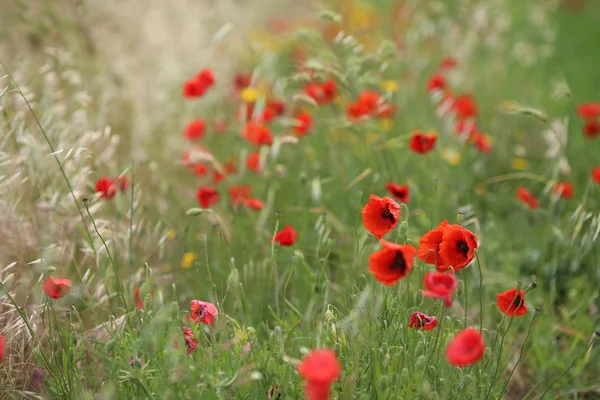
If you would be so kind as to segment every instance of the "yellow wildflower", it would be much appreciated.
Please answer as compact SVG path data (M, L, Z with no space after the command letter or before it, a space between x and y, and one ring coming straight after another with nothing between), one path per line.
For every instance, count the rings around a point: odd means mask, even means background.
M190 268L193 264L196 259L196 254L193 252L187 252L185 253L184 253L180 264L182 268Z
M399 87L397 82L393 80L387 80L382 83L382 88L384 91L394 93L398 91Z
M512 168L516 170L522 171L528 169L529 165L528 161L524 159L519 157L516 157L512 159L511 164Z
M457 151L453 149L445 148L442 152L442 158L451 166L455 166L461 163L461 154Z
M243 89L241 93L241 98L244 102L248 103L252 103L256 102L256 101L261 94L261 93L258 89L249 87L244 89Z
M176 236L176 231L173 229L171 229L167 232L166 237L169 240L173 240Z
M487 188L485 184L480 183L480 184L475 185L474 189L476 194L480 196L481 196L487 192Z
M386 118L381 120L380 120L378 124L380 129L384 132L386 132L386 133L391 131L394 125L394 121L392 119Z

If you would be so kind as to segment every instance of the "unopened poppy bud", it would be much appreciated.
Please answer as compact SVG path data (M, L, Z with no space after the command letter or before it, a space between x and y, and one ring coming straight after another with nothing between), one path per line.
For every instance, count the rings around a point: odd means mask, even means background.
M533 289L537 288L537 283L535 282L531 282L529 286L530 289Z
M535 307L534 309L535 313L540 313L541 311L541 307L537 306L539 307Z
M407 221L403 221L399 226L399 234L404 236L407 233L409 226Z
M47 272L52 272L56 271L56 268L54 266L50 266L47 268Z
M598 331L596 331L595 334L597 337L600 337L600 330Z
M196 216L201 214L204 210L200 208L191 208L187 210L186 213L187 216Z
M89 202L88 201L88 198L84 198L81 200L85 203Z

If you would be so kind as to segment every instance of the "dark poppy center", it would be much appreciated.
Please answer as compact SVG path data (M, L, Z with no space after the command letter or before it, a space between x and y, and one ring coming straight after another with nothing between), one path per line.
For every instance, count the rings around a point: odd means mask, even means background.
M396 218L394 216L390 211L387 205L386 207L381 213L381 217L382 219L390 221L391 223L395 223L396 222Z
M466 258L468 256L469 248L468 243L467 245L466 241L461 239L456 243L457 250L462 256Z
M405 273L406 267L406 263L402 253L403 252L397 251L391 264L390 263L389 269L394 271L398 271L403 274Z
M523 300L521 295L517 295L514 300L513 303L513 307L518 308L522 305L523 301Z

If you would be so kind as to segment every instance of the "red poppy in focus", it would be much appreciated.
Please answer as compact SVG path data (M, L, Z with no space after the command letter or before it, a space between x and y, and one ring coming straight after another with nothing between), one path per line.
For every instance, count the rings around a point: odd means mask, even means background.
M361 213L364 227L377 238L380 239L397 225L400 215L400 205L390 198L386 197L381 198L371 193L369 201L364 207Z
M597 183L600 184L600 167L594 167L591 174L593 180Z
M72 280L65 278L55 278L49 275L42 287L43 291L45 292L48 297L55 299L61 298L69 293L72 287Z
M257 211L261 210L264 206L264 204L261 200L254 198L248 198L244 200L244 206Z
M446 88L446 81L445 76L439 73L435 73L435 74L431 76L427 83L427 88L428 92L431 92L437 90L442 90Z
M588 138L592 139L599 135L600 133L600 122L596 121L587 121L584 126L584 133Z
M458 281L456 277L453 273L427 272L424 278L424 285L427 290L422 290L422 295L428 297L436 299L442 299L446 307L450 307L452 304L452 295L458 286Z
M307 133L312 127L312 118L311 114L305 111L301 111L296 114L295 118L296 124L294 127L294 132L296 136L301 137L307 134Z
M197 176L205 176L208 172L208 167L205 165L201 163L200 163L193 165L194 174Z
M600 103L589 102L580 105L576 107L577 114L586 121L595 120L600 116Z
M441 60L440 65L439 63L440 68L445 69L450 69L454 68L457 64L457 60L455 58L451 57L445 57L445 58Z
M411 138L409 144L409 148L413 151L420 154L425 154L430 152L434 147L437 140L437 136L433 134L428 134L418 131L416 131Z
M534 209L538 208L538 199L524 187L522 186L517 189L516 194L517 198L522 202L527 205L530 209Z
M205 130L205 125L206 127L205 121L199 119L191 121L185 128L184 131L184 135L183 135L185 139L190 140L200 139L204 136Z
M485 343L480 332L476 330L468 328L457 334L449 344L446 350L446 356L449 363L453 365L461 367L473 364L482 358L485 352Z
M407 204L409 203L409 189L408 185L399 185L395 183L391 182L386 184L386 188L391 195L402 203Z
M452 267L455 272L463 268L469 264L474 257L474 251L478 246L476 237L473 233L459 225L448 225L443 231L442 241L439 246L439 253L444 261L444 265L438 268L438 270L445 270Z
M239 73L235 75L234 80L234 86L235 90L239 92L240 91L250 86L251 80L251 74L241 74Z
M554 193L555 193L561 197L567 199L572 199L574 194L573 186L571 182L559 182L557 183L556 183L553 189Z
M298 239L297 232L290 225L286 225L283 230L275 234L271 242L271 243L278 242L282 246L290 246L294 244Z
M411 316L409 322L409 328L428 330L434 329L437 325L437 318L434 316L427 316L426 314L419 312L414 312Z
M384 284L389 286L393 285L408 275L413 266L415 257L417 250L411 245L399 245L381 239L382 249L370 255L369 260L369 269L373 274L376 280Z
M187 348L187 354L188 356L198 347L199 343L197 339L196 339L192 329L186 326L186 327L182 328L184 329L184 338Z
M256 152L249 153L246 162L246 167L247 169L255 172L256 173L260 173L261 171L260 158L260 153Z
M308 400L327 400L329 397L331 384L341 376L341 366L334 351L327 349L318 349L312 351L306 356L298 368L299 374L306 380L305 393Z
M96 193L98 193L100 197L109 200L113 198L117 192L117 186L110 178L102 177L97 180L95 185Z
M268 127L252 121L247 123L244 129L243 136L248 141L256 146L271 146L273 139L272 135Z
M520 316L526 314L527 310L524 297L524 291L520 289L517 294L516 287L505 292L501 293L496 296L496 299L498 307L503 314L510 316Z
M196 194L197 199L201 207L206 209L211 207L211 205L218 203L220 199L220 194L216 189L204 186L199 188Z
M447 220L443 220L438 226L421 237L418 250L417 257L428 264L436 265L439 271L445 271L445 262L440 254L440 245L442 241L443 232L448 225Z
M191 315L187 317L190 322L198 323L201 322L209 325L213 325L214 317L219 314L217 309L214 304L197 300L192 300L190 303Z
M472 96L467 94L459 96L454 99L453 109L456 114L458 119L466 119L477 116L478 110L476 103Z
M251 193L252 189L250 185L232 185L228 190L230 196L230 200L232 205L236 206L243 203L245 199L249 198Z

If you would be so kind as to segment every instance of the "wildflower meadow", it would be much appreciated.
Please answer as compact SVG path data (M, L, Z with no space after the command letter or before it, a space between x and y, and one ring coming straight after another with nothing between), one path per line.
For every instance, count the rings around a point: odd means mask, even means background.
M333 0L294 2L286 0L190 1L130 0L121 2L4 0L0 12L0 399L309 399L449 399L600 399L600 55L600 4L592 0Z

